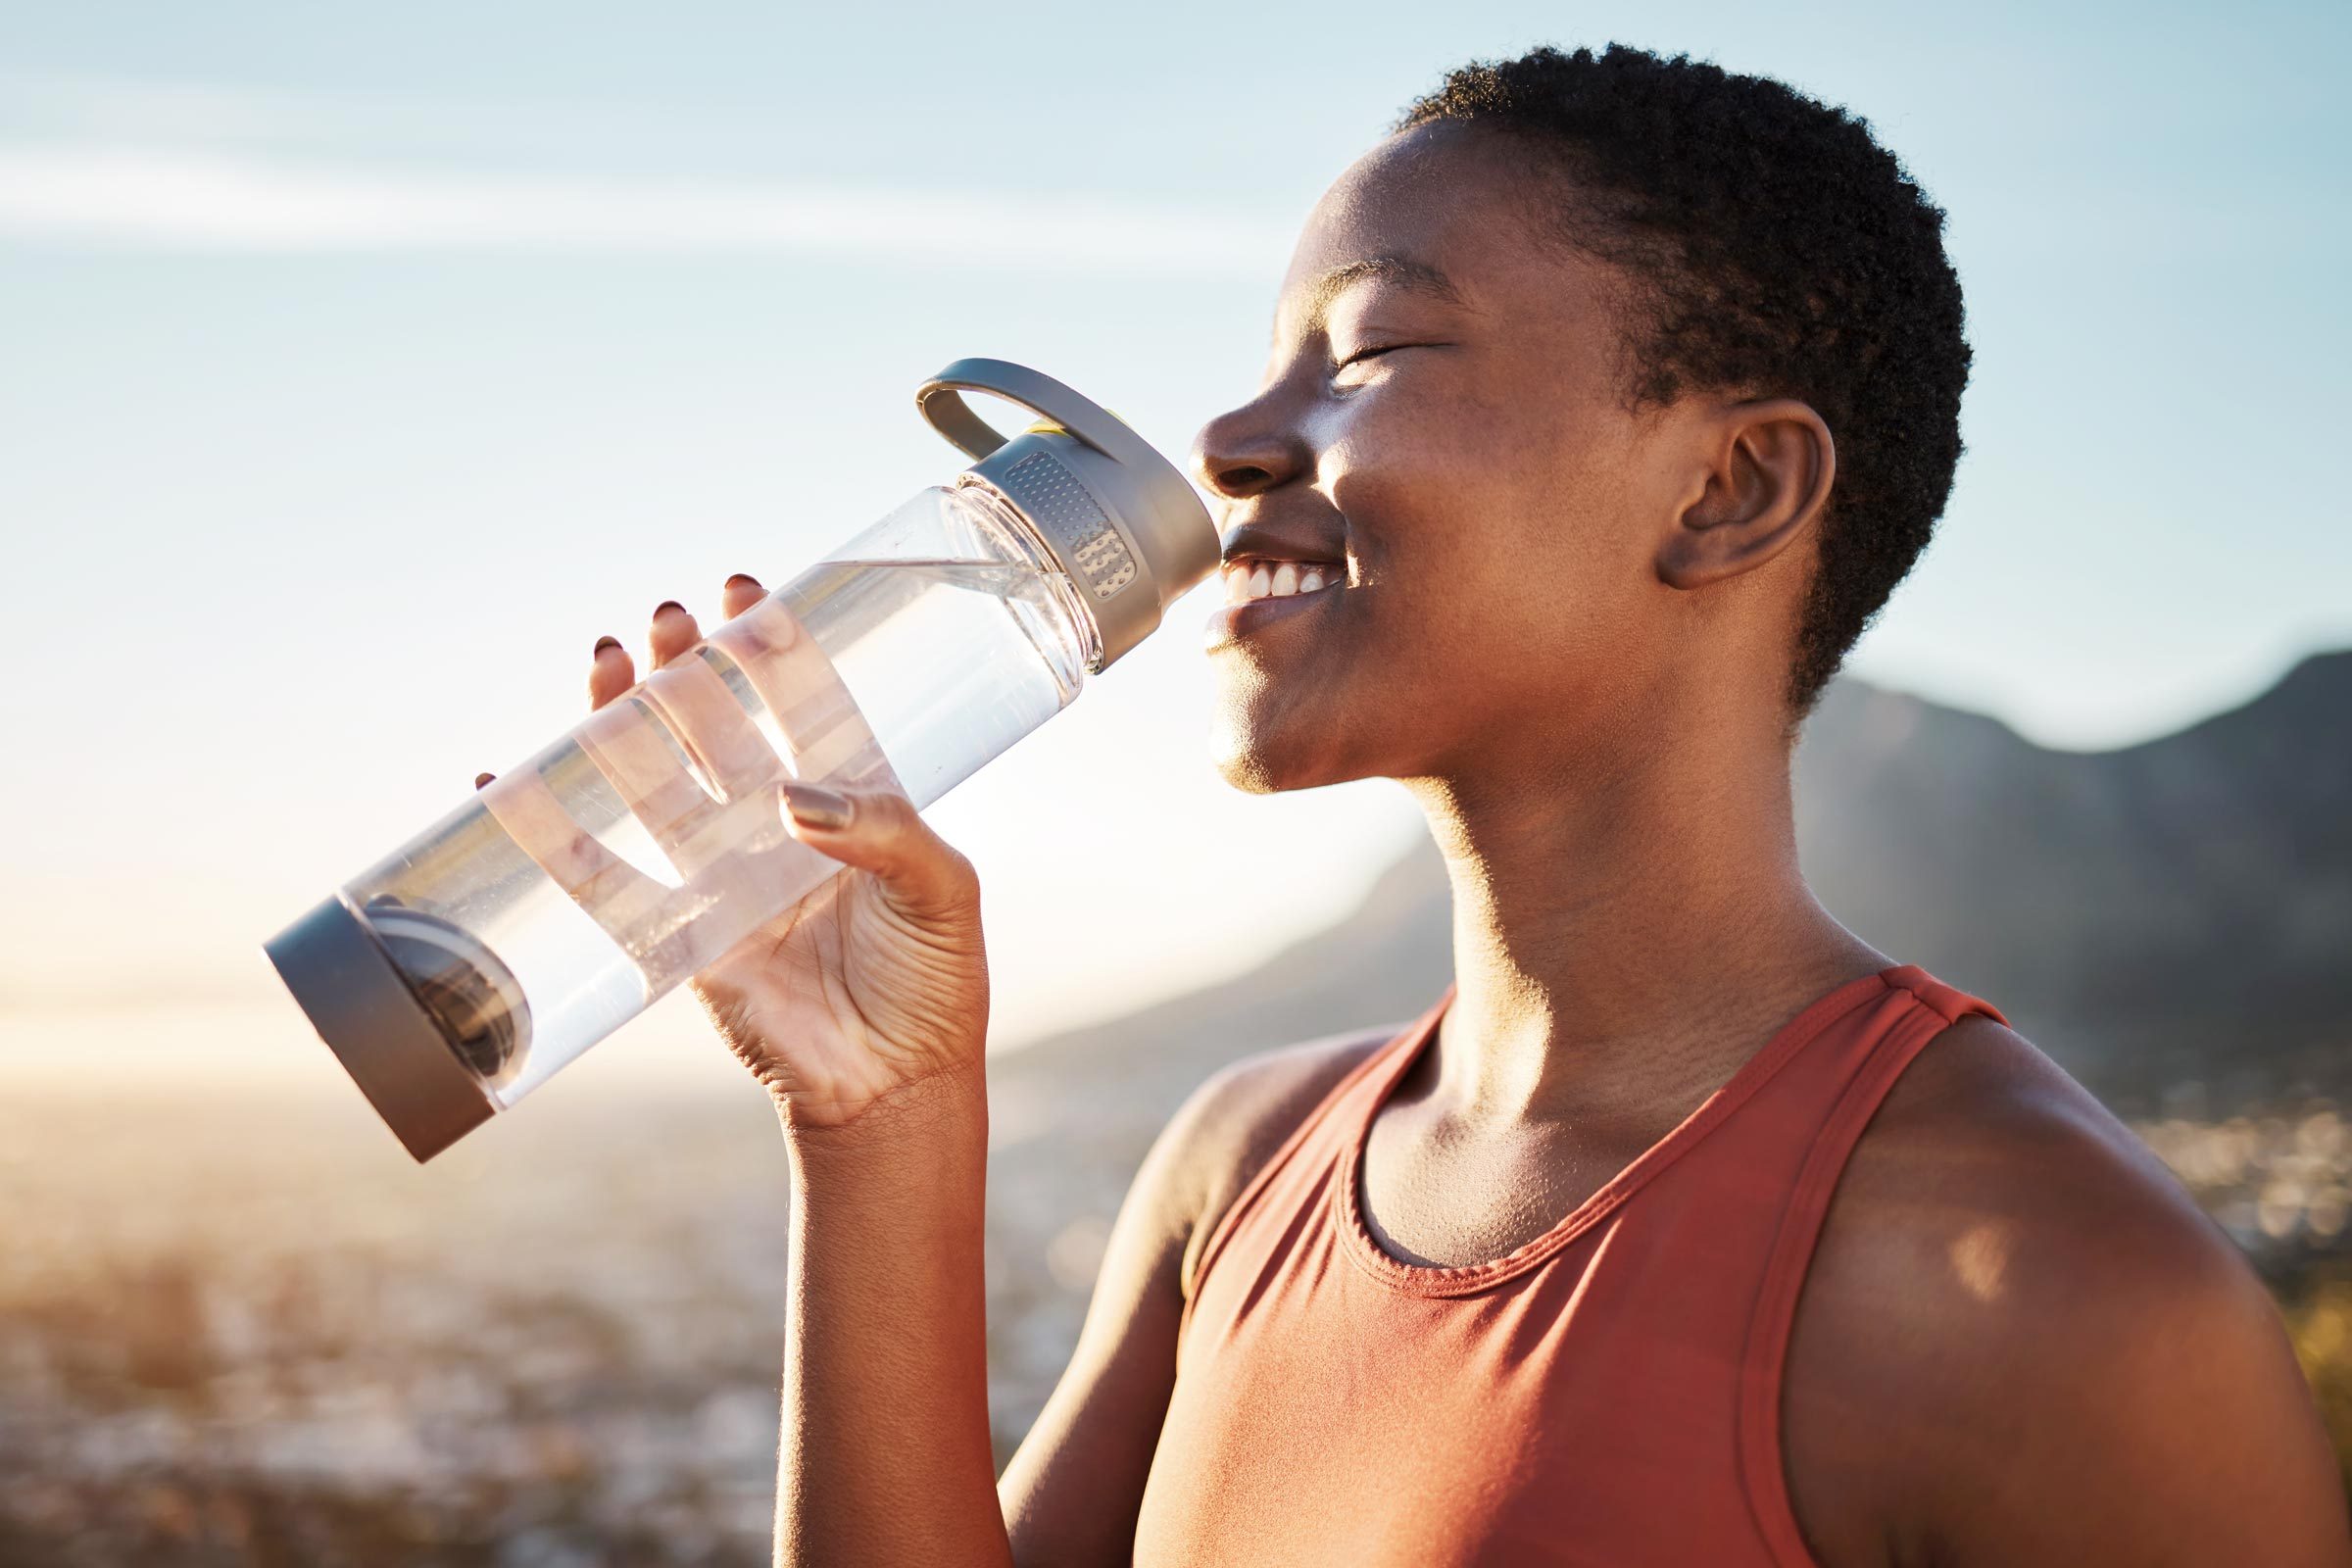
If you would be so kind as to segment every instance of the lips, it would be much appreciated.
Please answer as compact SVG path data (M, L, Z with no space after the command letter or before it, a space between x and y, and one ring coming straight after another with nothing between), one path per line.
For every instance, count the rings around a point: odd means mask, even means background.
M1204 625L1204 652L1246 639L1276 623L1306 614L1337 600L1344 589L1333 585L1312 593L1261 599L1212 610Z
M1204 627L1205 648L1210 651L1335 603L1349 586L1344 531L1334 517L1327 525L1306 519L1254 519L1231 529L1222 539L1224 605L1210 613Z
M1294 577L1298 564L1286 561L1278 564L1260 560L1237 562L1227 568L1228 603L1210 612L1204 625L1204 651L1211 651L1255 635L1276 624L1334 606L1348 590L1346 567L1338 563L1311 564L1288 592L1275 592L1273 584ZM1266 583L1265 591L1255 597L1250 596L1254 582ZM1303 585L1307 580L1318 584L1310 589Z
M1225 564L1264 561L1271 565L1286 562L1320 564L1328 568L1346 558L1346 533L1336 517L1327 522L1307 519L1283 520L1254 518L1228 531L1222 541L1221 557Z

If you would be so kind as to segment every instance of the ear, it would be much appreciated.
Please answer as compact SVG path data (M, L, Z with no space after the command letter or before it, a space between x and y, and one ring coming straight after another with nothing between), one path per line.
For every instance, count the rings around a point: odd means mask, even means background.
M1736 576L1769 562L1816 521L1830 495L1836 465L1834 442L1825 420L1808 405L1792 398L1728 404L1703 425L1700 472L1691 480L1695 494L1683 506L1659 550L1656 565L1660 580L1677 589L1695 589Z

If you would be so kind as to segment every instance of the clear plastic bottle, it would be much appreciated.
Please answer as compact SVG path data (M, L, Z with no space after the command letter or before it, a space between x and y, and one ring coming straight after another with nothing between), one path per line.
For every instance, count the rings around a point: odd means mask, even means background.
M842 868L785 831L778 782L787 779L898 791L925 807L1073 700L1086 679L1155 627L1162 609L1214 566L1218 541L1203 507L1170 464L1102 410L1050 379L1003 362L961 361L925 385L918 399L935 425L981 461L951 486L925 490L463 804L271 941L269 954L318 1030L413 1153L422 1160L520 1097ZM957 390L976 388L1014 398L1049 418L1007 443L964 408Z

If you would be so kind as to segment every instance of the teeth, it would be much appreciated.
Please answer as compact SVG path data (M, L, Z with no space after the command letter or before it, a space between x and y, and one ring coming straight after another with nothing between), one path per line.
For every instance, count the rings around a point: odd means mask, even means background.
M1245 564L1238 562L1224 568L1225 603L1232 606L1266 598L1315 592L1342 583L1341 572L1320 564L1301 564L1296 562L1269 563L1261 561Z

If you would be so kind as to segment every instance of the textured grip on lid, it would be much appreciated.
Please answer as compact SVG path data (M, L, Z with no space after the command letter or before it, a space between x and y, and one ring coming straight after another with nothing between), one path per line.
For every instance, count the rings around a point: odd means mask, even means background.
M1097 600L1108 600L1135 583L1140 574L1135 559L1099 504L1069 470L1051 454L1039 450L1019 459L1000 477L999 488L1057 545L1056 554L1074 568L1073 572Z

